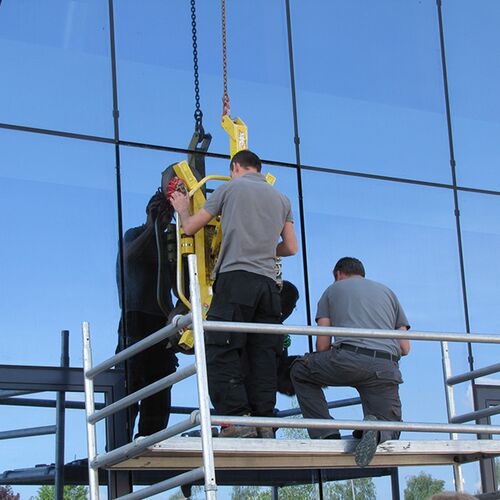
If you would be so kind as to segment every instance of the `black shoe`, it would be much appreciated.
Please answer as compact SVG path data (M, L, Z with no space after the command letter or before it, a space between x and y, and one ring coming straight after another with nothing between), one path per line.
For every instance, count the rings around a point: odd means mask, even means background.
M322 440L339 440L341 439L341 435L339 432L336 432L323 436L312 437L311 439Z
M201 437L201 430L197 429L199 430L189 431L181 434L181 437ZM212 437L217 437L219 436L219 432L217 427L212 427L211 429L212 433Z
M340 440L341 438L341 434L338 432L336 432L325 436L323 436L319 439L328 440Z
M378 441L379 431L375 430L364 430L363 435L355 450L355 460L356 464L360 467L365 467L370 464L375 454L378 445ZM374 421L378 419L375 416L371 415L367 415L364 419L366 421Z

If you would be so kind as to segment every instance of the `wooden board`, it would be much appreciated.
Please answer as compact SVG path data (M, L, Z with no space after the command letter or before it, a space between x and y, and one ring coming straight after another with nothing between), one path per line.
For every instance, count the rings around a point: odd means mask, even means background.
M353 454L357 441L353 439L338 440L277 440L255 439L215 438L213 442L216 469L298 469L356 467ZM447 465L500 456L500 440L416 441L399 440L401 441L388 441L379 445L371 466L383 467L398 466ZM191 469L202 465L200 438L172 438L150 448L136 458L127 459L111 468L115 469Z

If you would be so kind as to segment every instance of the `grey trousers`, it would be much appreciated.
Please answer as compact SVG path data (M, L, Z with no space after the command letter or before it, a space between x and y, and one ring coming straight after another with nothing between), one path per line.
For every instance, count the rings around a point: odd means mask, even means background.
M378 420L395 421L401 421L401 402L399 396L399 385L403 382L397 362L356 353L338 348L334 348L328 351L308 354L296 360L291 369L291 378L295 388L299 404L304 418L327 419L331 418L322 386L352 386L358 391L361 399L364 415L374 415ZM307 429L311 438L322 438L335 432L330 429L311 429ZM379 442L399 438L399 432L393 431L381 431Z

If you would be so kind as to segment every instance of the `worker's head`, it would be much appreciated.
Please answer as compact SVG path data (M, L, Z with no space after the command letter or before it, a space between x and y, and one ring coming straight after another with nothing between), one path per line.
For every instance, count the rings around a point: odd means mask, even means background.
M233 156L231 160L230 167L231 177L236 178L251 172L255 172L259 173L262 167L260 158L256 154L249 150L241 150Z
M342 257L336 264L333 270L333 275L336 281L341 281L345 279L349 278L353 276L358 276L365 277L365 270L362 262L358 259L351 257Z
M173 214L173 209L166 199L160 188L158 189L154 195L150 199L146 207L146 212L148 217L153 223L160 215L161 219L160 220L162 227L165 226L171 221Z

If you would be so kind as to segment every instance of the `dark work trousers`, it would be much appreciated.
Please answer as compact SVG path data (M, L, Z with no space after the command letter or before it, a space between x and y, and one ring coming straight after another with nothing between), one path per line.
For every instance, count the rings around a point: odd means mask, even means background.
M277 361L283 347L283 336L272 334L206 332L206 349L209 391L211 400L217 414L226 415L239 415L272 416L276 401L277 379ZM214 296L206 319L214 321L252 322L259 323L280 323L281 308L279 290L274 280L257 274L244 271L232 271L218 274L214 289Z
M128 384L127 392L132 393L176 371L177 363L177 358L171 350L166 348L167 341L162 341L128 360ZM130 433L132 434L137 415L140 411L138 426L138 435L146 436L165 428L169 420L171 404L171 389L167 388L131 406L131 428ZM143 339L166 325L166 321L164 317L136 311L126 313L127 327L127 345L129 346ZM119 343L123 345L122 338ZM121 346L116 350L121 350Z
M304 418L331 419L322 387L327 386L351 386L357 389L361 398L364 415L374 415L378 420L395 421L401 421L401 404L399 396L399 385L403 382L397 362L385 359L376 358L334 347L328 351L312 353L298 358L291 367L291 377ZM307 429L311 438L321 438L333 433L331 429L311 429ZM380 442L392 439L398 439L400 433L395 431L381 431L380 436Z

